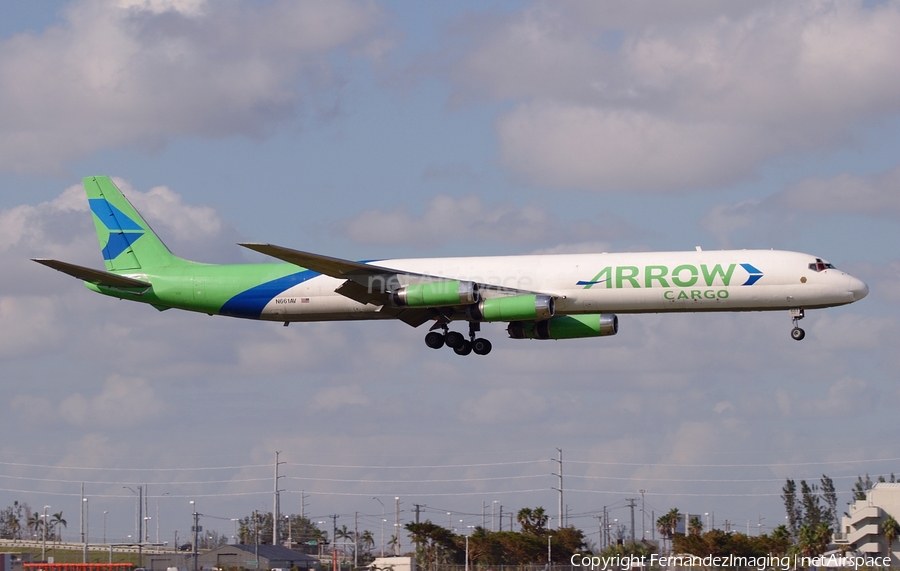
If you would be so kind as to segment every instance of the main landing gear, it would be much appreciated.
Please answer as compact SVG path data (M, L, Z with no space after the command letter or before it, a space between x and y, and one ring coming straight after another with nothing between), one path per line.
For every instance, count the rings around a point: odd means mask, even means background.
M804 318L804 310L801 308L793 308L789 310L792 317L793 328L791 331L791 338L797 341L804 339L805 335L805 331L797 325L799 321Z
M449 331L447 324L443 322L438 322L434 327L425 337L425 342L428 347L435 349L439 349L445 345L453 350L457 355L467 355L473 352L479 355L487 355L492 350L492 344L487 339L475 337L476 332L480 330L480 324L477 322L469 322L469 339L467 340L462 333L454 331ZM434 329L443 329L442 333Z

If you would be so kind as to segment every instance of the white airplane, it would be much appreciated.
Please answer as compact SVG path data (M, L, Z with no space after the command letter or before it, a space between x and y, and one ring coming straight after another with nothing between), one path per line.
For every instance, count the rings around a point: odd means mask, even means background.
M398 319L414 327L433 322L424 342L431 348L451 347L458 355L490 353L492 343L475 335L484 322L506 322L509 336L516 339L564 339L615 335L618 330L618 313L789 311L793 320L792 339L802 340L806 333L797 325L806 310L850 304L868 295L868 285L817 257L802 253L768 250L697 251L403 259L356 262L265 244L240 245L278 259L282 263L211 265L187 261L172 254L107 176L84 178L84 182L107 272L47 259L34 260L83 280L90 289L106 295L150 304L160 310L173 308L235 317L284 322L378 319ZM449 328L457 320L468 324L468 337Z

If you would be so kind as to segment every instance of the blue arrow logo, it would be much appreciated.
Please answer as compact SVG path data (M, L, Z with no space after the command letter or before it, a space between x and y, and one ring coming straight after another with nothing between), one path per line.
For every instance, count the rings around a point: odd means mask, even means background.
M747 286L755 284L759 279L763 277L763 272L756 268L750 264L744 263L746 264L740 264L742 268L743 268L748 272L749 276L746 282L741 285Z

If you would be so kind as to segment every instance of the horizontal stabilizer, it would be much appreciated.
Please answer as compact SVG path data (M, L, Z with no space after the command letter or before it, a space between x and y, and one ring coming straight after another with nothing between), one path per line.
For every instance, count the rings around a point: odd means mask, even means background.
M38 258L32 260L36 262L92 284L103 286L121 288L148 288L152 285L147 282L123 276L55 260Z

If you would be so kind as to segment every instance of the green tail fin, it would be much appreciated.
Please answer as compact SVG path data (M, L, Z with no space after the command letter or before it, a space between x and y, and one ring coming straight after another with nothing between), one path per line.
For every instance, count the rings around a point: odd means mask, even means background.
M94 218L94 222L107 270L112 271L171 266L187 262L173 255L107 175L83 178L84 186Z

